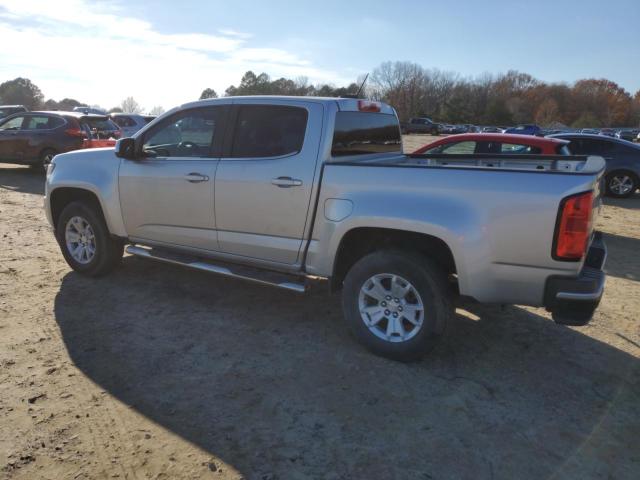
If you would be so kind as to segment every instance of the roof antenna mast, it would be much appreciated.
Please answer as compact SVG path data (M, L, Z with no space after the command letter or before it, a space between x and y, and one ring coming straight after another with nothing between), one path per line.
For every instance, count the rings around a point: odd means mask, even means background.
M355 96L355 98L359 98L361 92L368 78L369 74L370 73L367 73Z
M355 94L351 93L344 94L339 97L342 98L358 99L368 78L369 74L370 73L367 73L362 83Z

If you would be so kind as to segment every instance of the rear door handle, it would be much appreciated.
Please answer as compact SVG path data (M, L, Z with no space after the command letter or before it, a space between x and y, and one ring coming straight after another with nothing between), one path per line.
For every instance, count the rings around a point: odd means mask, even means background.
M288 177L280 176L282 177L273 178L271 181L272 184L277 186L281 188L287 188L297 186L301 186L303 182L301 180Z
M194 172L185 175L183 178L187 181L191 183L196 183L205 182L209 180L209 176Z

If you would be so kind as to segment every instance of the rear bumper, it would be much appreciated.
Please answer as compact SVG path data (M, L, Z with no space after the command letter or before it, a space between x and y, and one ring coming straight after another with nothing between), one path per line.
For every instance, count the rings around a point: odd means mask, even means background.
M599 304L604 291L606 276L603 269L607 254L606 246L600 232L596 232L590 247L582 269L577 277L552 276L548 278L545 287L544 306L550 311L555 322L563 325L582 326L589 322Z

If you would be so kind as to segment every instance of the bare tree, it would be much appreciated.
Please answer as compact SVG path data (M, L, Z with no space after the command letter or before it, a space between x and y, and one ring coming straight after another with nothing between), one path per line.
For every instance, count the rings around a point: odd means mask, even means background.
M130 96L126 98L121 102L121 108L124 113L132 113L137 114L142 113L143 109L133 97Z
M161 106L156 106L149 110L149 115L156 116L158 116L164 113L165 111L165 109Z

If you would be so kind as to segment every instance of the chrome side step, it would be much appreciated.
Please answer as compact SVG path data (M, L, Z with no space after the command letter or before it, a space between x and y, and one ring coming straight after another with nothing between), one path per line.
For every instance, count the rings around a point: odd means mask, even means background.
M226 263L223 265L210 263L207 259L161 250L142 247L134 245L128 245L125 250L128 253L136 256L143 257L204 271L272 286L300 293L306 292L306 283L296 283L291 280L293 276L274 272L261 270L244 266Z

